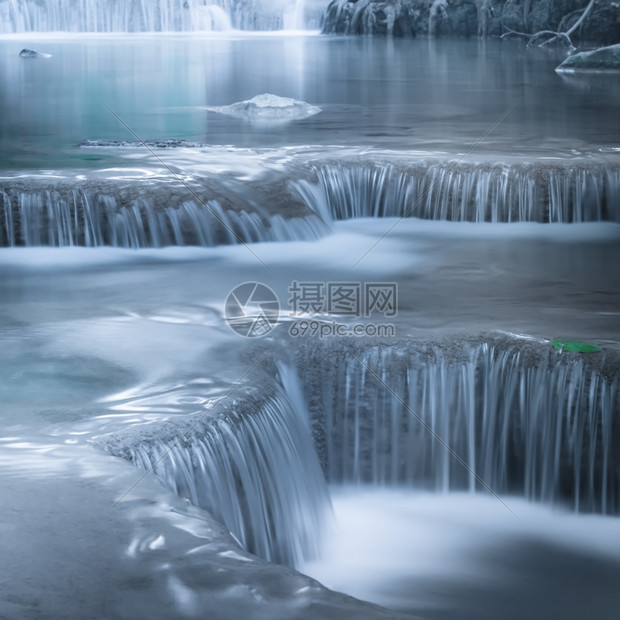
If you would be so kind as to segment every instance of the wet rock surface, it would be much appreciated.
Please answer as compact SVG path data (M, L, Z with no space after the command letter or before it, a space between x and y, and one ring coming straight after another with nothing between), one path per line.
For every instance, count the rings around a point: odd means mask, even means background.
M592 51L578 53L570 56L563 61L556 70L561 73L564 72L570 73L583 70L608 71L620 71L620 44L600 48Z

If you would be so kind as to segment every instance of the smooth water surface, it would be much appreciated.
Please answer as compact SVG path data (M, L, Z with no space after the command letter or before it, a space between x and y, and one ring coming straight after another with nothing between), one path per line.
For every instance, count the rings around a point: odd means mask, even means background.
M525 49L519 42L463 40L395 40L305 36L278 36L229 33L192 35L78 36L74 35L32 36L14 35L0 39L0 139L2 168L40 168L102 166L114 156L76 149L83 139L122 140L176 138L211 144L258 147L307 144L373 146L406 150L459 153L475 145L475 152L567 155L614 149L620 140L616 101L620 93L619 81L596 76L560 77L554 71L563 53ZM322 107L321 114L292 123L276 125L229 117L204 109L247 100L264 92L292 98ZM51 58L23 59L17 55L24 46L53 54Z

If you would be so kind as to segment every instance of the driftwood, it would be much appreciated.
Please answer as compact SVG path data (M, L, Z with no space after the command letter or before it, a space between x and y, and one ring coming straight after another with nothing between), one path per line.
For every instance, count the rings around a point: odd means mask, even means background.
M571 36L584 22L598 0L591 0L586 7L570 13L562 18L557 31L549 30L544 30L533 33L525 33L516 31L509 28L504 24L500 22L502 26L507 32L501 35L502 39L509 36L519 36L528 38L528 47L534 46L543 47L560 40L565 42L571 49L576 49L572 41ZM579 19L566 31L561 30L569 20L581 11Z
M331 0L326 10L324 31L340 34L359 34L366 35L377 34L389 36L414 36L419 33L427 32L431 36L436 36L444 31L446 21L452 18L451 10L468 5L468 9L461 14L459 23L461 27L471 16L470 9L475 8L477 20L477 34L483 38L489 36L489 31L497 25L497 10L503 11L506 5L495 0ZM504 32L500 37L518 36L526 39L529 46L543 47L555 43L560 43L574 49L571 36L582 27L597 9L604 11L609 0L583 0L584 7L577 10L570 10L561 18L556 12L554 17L558 22L557 27L533 32L521 32L507 26L500 18L499 22ZM522 0L521 5L518 9L523 22L526 24L536 0ZM468 36L474 27L473 21L466 29ZM513 5L511 10L514 17ZM454 29L454 23L450 27Z

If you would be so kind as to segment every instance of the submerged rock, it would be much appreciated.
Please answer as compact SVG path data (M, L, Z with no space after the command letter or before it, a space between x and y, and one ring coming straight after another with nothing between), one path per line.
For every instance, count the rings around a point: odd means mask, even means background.
M25 48L20 51L19 56L23 58L49 58L52 56L51 54L38 52L27 48Z
M565 59L555 70L560 73L572 73L576 71L587 70L603 71L610 70L620 71L620 44L616 44L591 51L578 53L572 55Z
M141 147L154 148L165 148L169 149L178 148L203 148L208 146L207 144L199 143L176 138L169 139L125 141L123 140L96 140L88 139L80 142L79 147L84 148L137 148Z

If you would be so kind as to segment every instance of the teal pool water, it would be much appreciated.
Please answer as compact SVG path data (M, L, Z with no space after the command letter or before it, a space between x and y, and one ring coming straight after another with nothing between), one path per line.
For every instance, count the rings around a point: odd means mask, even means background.
M333 37L222 33L207 35L12 35L0 39L0 169L101 167L117 160L115 155L76 148L84 140L122 140L175 138L210 144L252 148L309 144L371 146L391 149L459 153L475 145L475 151L495 154L566 155L612 151L620 142L617 110L620 82L595 76L583 78L559 77L554 71L563 53L525 49L519 42L352 39ZM263 123L222 115L205 108L248 100L262 92L293 98L322 108L315 116L283 124ZM52 54L52 58L22 58L17 54L25 47Z

